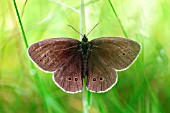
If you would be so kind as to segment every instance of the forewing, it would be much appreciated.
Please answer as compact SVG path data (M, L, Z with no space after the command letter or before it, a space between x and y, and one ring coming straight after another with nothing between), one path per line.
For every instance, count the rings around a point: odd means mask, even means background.
M117 37L101 37L103 38L98 38L91 41L91 51L98 56L101 57L102 62L104 62L107 67L111 67L117 70L121 70L125 69L130 66L137 57L140 51L140 45L136 42L129 39Z
M78 52L73 56L71 56L65 65L62 66L55 72L54 73L53 79L56 84L63 90L69 93L74 93L79 92L83 89L82 74L81 76L82 70L82 60L81 53L80 51L76 51Z
M69 60L70 56L73 56L76 52L78 49L78 45L79 41L74 39L68 38L50 38L52 39L48 39L40 41L31 45L28 49L28 53L32 60L42 69L46 71L52 72L56 70L56 69L60 67L68 60Z
M117 75L116 71L112 68L107 66L106 61L105 63L103 59L102 61L102 57L98 56L97 54L92 51L91 51L89 55L88 63L87 78L87 89L93 92L105 92L112 88L116 83L117 81Z

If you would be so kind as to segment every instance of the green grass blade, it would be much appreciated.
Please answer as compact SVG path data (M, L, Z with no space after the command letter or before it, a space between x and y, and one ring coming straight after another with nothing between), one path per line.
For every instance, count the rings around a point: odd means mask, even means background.
M112 10L116 17L119 23L124 34L127 39L128 37L128 36L125 30L119 17L117 14L115 9L113 5L110 0L108 0L109 3L112 9Z
M35 73L35 78L37 85L39 91L41 95L43 100L44 110L46 113L48 113L48 108L46 104L45 93L44 88L42 84L42 82L37 73ZM16 12L18 19L20 25L24 40L26 48L28 48L28 44L25 33L24 28L22 24L22 23L19 13L16 2L17 1L13 0L13 2ZM32 69L36 70L35 69L33 64L31 61L31 65Z
M55 2L57 4L67 8L73 11L78 13L79 15L80 13L80 11L75 8L72 7L68 5L61 2L53 1L55 0L50 0L51 2Z
M28 44L25 33L24 28L22 24L22 23L19 13L16 2L17 1L13 0L13 2L16 12L18 19L21 29L23 36L26 48L28 48Z
M104 95L99 94L97 96L96 94L96 99L97 103L100 113L107 113L104 106L103 105L102 96Z

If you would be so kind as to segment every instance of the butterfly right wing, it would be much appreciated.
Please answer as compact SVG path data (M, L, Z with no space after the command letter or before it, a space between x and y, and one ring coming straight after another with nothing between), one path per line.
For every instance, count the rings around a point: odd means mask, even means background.
M66 38L54 38L50 39L47 39L36 43L30 46L28 50L28 53L31 58L39 67L45 71L54 72L53 79L56 84L57 85L63 90L69 93L73 93L80 92L83 88L82 75L81 77L82 70L82 66L81 51L77 50L79 49L79 41L74 39Z
M78 45L79 41L74 39L68 38L50 38L52 39L48 39L40 41L31 45L28 49L28 53L30 57L38 66L39 67L45 71L53 72L63 65L68 59L69 61L70 56L73 56L78 49Z
M69 60L55 72L54 71L53 79L56 84L57 85L64 91L68 93L76 93L82 91L83 87L82 72L82 62L81 51L77 51L73 56L70 56Z

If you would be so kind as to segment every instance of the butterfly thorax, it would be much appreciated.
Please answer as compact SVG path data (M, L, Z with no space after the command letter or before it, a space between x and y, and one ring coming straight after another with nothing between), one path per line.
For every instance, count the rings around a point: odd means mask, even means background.
M89 51L91 48L90 42L89 44L87 37L85 36L87 35L84 35L80 44L80 48L82 55L83 62L82 69L82 75L84 78L87 74L87 60L89 55Z

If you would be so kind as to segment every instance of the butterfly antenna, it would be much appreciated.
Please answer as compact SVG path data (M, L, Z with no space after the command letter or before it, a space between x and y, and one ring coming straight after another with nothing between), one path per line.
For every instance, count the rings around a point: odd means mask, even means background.
M91 31L95 30L93 29L97 27L99 23L97 23L90 31L87 35L88 36L91 32Z
M72 26L71 25L67 25L70 27L78 33L83 37L83 35Z

